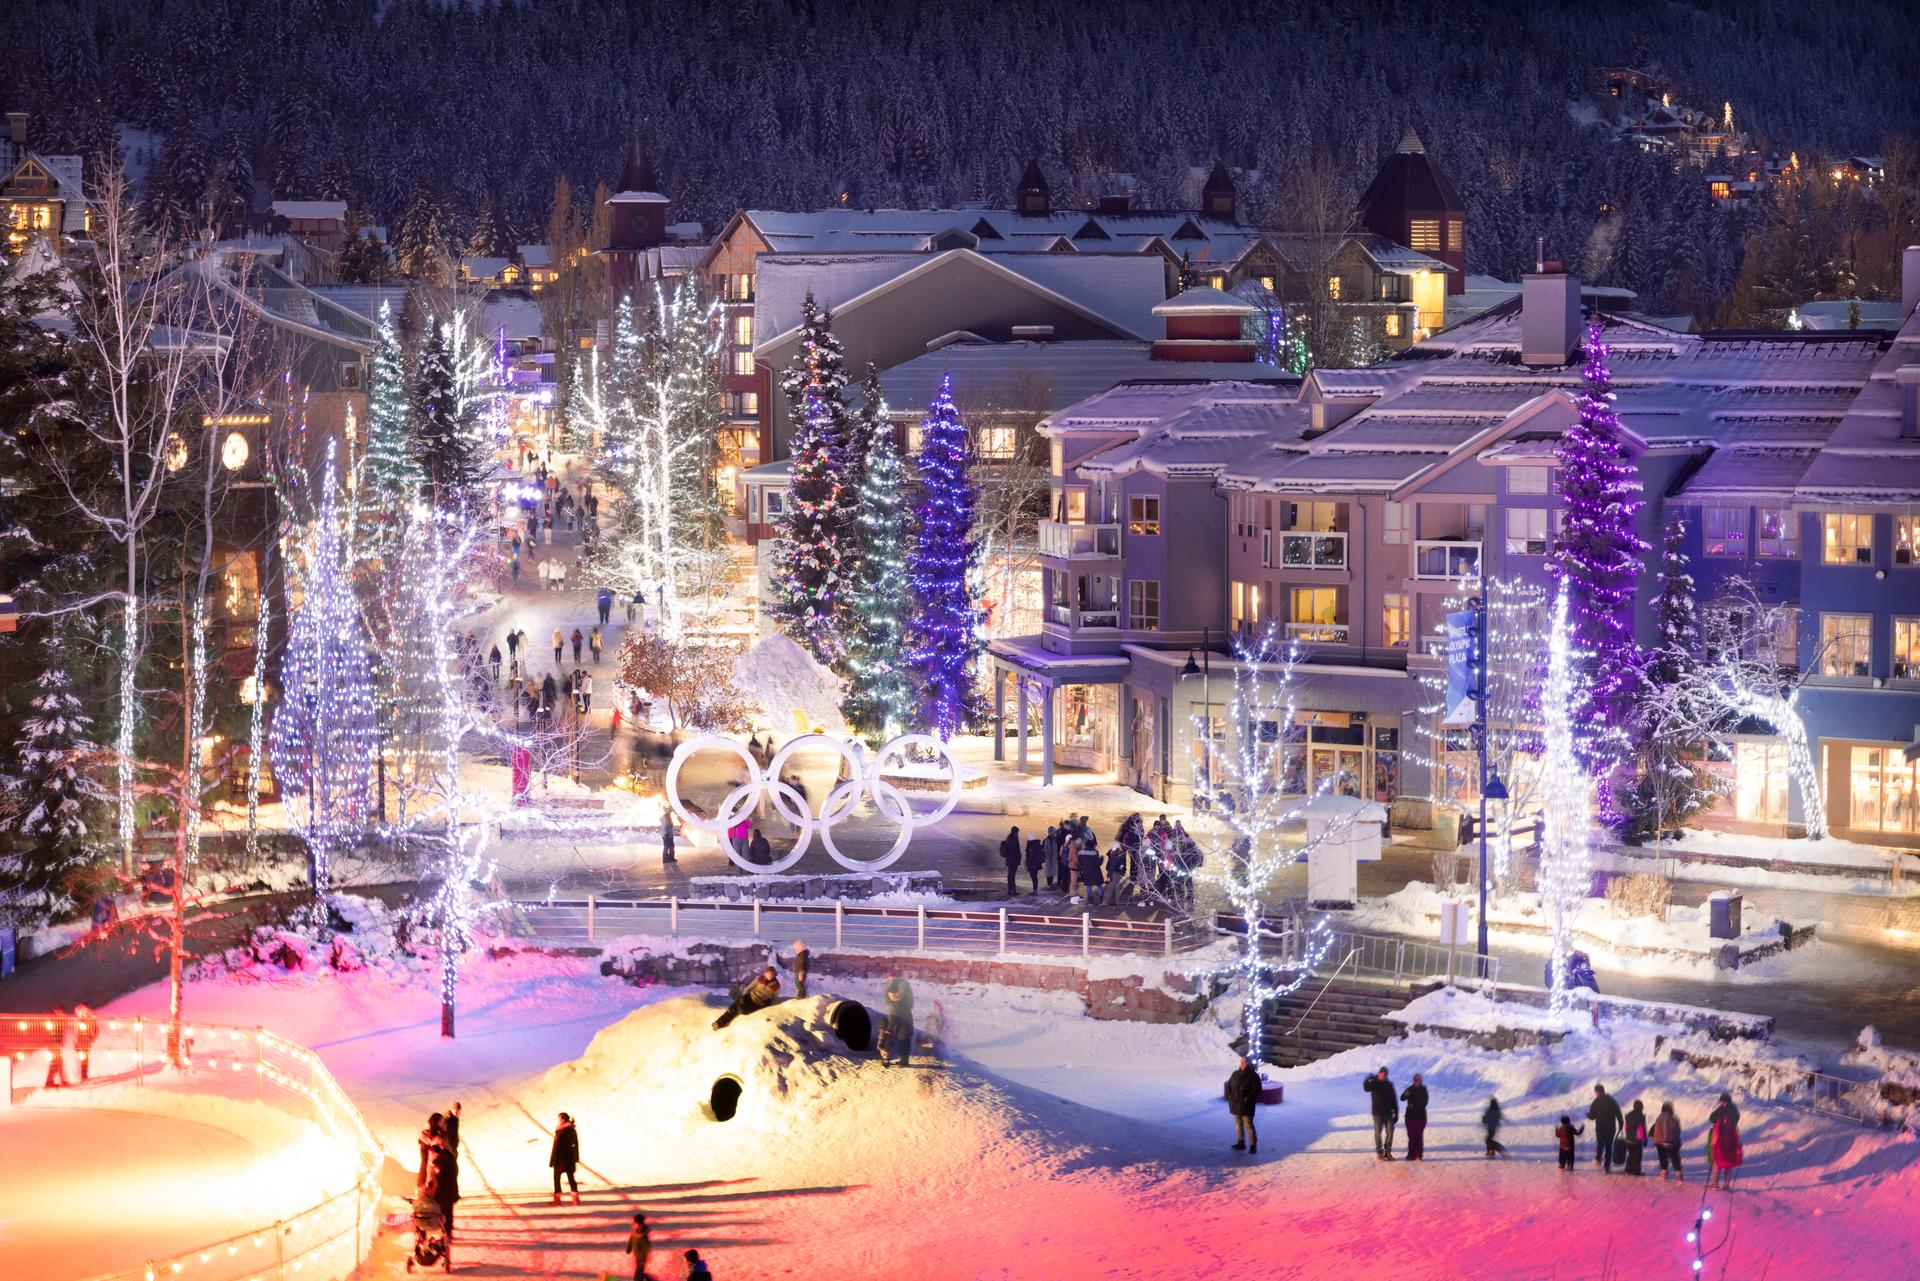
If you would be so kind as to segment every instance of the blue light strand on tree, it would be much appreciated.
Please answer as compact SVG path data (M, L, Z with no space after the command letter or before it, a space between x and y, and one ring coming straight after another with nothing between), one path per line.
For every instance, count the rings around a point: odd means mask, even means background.
M973 676L981 650L980 614L974 603L970 581L980 549L973 530L976 496L968 465L968 437L952 398L952 375L944 375L923 425L917 466L921 488L916 510L917 531L908 570L916 604L912 638L912 667L919 679L919 728L946 741L963 730L973 714Z
M372 685L366 637L343 560L333 447L329 444L317 508L308 533L303 593L295 605L293 575L288 576L290 627L281 670L281 701L273 719L270 743L274 771L289 819L309 848L313 892L322 924L333 858L367 823L376 738Z
M1641 504L1638 474L1623 445L1602 325L1587 327L1578 420L1564 435L1558 448L1558 482L1564 517L1550 570L1568 591L1570 642L1575 665L1574 714L1579 758L1602 782L1599 801L1604 816L1613 812L1607 780L1627 757L1631 747L1631 724L1644 664L1633 637L1634 592L1648 546L1634 531Z

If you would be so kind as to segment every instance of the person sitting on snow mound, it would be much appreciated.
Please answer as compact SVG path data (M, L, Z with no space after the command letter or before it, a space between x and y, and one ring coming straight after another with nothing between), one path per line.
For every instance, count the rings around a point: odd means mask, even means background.
M712 1025L715 1030L726 1028L736 1017L766 1008L780 999L780 984L776 969L770 965L762 970L759 976L745 986Z

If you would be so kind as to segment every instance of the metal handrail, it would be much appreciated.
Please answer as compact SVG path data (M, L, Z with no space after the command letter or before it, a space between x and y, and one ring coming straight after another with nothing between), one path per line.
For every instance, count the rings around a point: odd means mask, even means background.
M1353 960L1358 953L1358 947L1351 948L1323 985L1320 991L1292 1029L1283 1035L1290 1036L1297 1035L1301 1027L1323 997L1349 961Z

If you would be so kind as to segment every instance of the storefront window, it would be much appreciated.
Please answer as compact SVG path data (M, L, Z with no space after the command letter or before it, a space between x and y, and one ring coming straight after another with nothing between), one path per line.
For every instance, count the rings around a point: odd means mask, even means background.
M1375 727L1373 731L1373 799L1384 804L1398 796L1399 767L1398 736L1397 728Z
M1741 739L1734 742L1734 812L1737 819L1756 822L1785 822L1787 818L1788 776L1786 747L1775 740Z
M1102 770L1111 769L1117 743L1118 689L1111 685L1065 685L1059 689L1059 721L1056 727L1056 757L1064 763Z
M1855 745L1837 749L1850 752L1849 807L1846 823L1850 828L1905 833L1920 831L1920 813L1916 813L1916 801L1920 799L1920 764L1907 761L1899 747L1871 747Z

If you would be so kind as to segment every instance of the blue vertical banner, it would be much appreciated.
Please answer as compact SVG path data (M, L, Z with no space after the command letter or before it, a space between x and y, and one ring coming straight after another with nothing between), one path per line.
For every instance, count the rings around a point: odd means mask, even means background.
M1471 724L1476 720L1477 610L1451 611L1446 617L1445 654L1447 668L1445 702L1442 723L1447 726L1462 726Z

